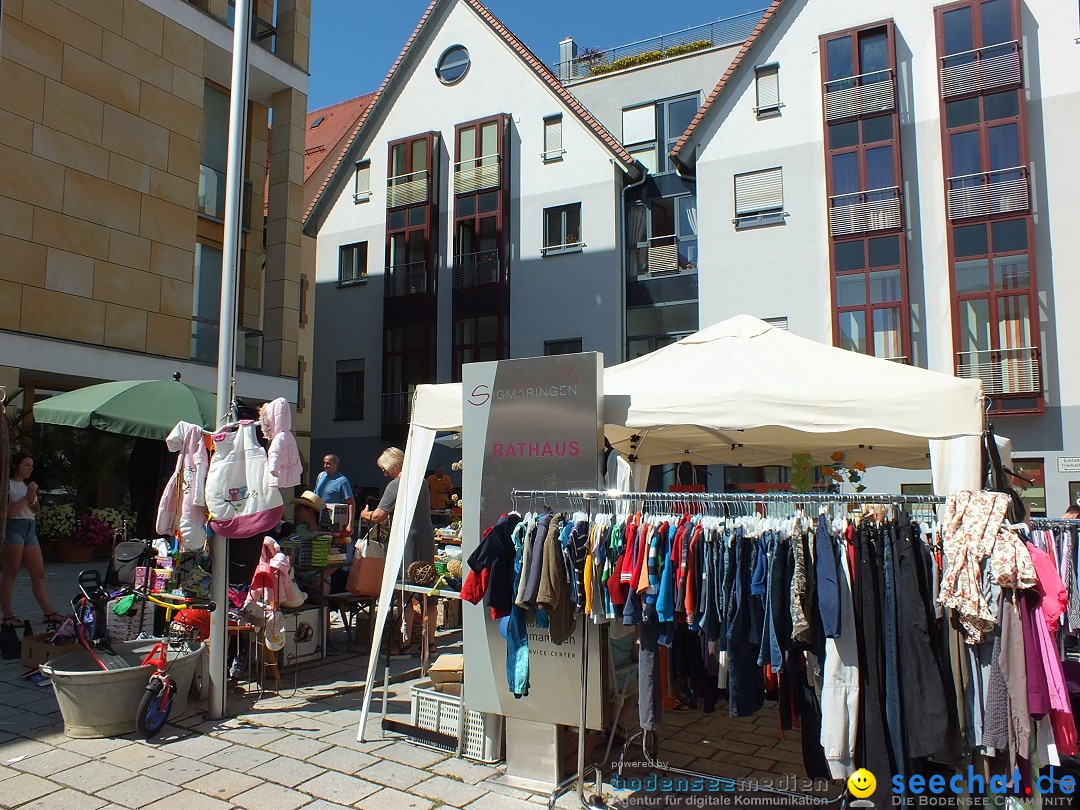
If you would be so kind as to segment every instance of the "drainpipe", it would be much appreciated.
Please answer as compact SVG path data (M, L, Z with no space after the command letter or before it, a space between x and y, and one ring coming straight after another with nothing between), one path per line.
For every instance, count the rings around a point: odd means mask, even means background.
M619 350L620 362L625 361L626 345L626 284L628 280L626 262L626 228L625 217L627 193L642 186L648 178L648 173L644 166L638 160L634 163L641 172L641 178L631 184L624 186L620 195L619 242L621 253L619 265L621 269L621 275L618 292L620 319Z

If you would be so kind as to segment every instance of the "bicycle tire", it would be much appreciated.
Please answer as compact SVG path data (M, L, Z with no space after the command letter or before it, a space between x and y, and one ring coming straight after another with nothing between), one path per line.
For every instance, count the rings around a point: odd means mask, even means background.
M136 729L144 739L149 739L157 735L165 725L171 710L175 688L174 683L170 689L167 683L168 676L155 676L151 677L150 681L140 700L136 715Z

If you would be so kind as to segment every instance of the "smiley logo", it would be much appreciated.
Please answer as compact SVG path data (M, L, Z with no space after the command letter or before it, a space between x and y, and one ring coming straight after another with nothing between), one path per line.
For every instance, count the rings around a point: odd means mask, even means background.
M860 768L849 776L847 783L849 791L857 798L865 798L873 794L876 788L876 779L873 773L864 768Z

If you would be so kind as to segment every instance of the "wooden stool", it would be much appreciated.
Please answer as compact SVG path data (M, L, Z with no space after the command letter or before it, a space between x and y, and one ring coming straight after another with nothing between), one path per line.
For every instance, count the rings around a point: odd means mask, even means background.
M358 630L361 613L366 611L370 620L377 601L377 596L358 595L347 592L331 593L327 597L327 605L331 611L338 610L347 633L347 651L351 652L355 634Z

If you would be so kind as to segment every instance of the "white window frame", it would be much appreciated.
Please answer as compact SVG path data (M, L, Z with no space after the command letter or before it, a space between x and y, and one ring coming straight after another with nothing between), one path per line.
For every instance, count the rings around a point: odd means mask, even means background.
M337 285L339 288L368 283L368 241L364 241L339 246L339 259ZM344 278L344 271L346 255L350 250L352 254L352 273L350 278ZM363 257L362 272L357 257Z
M371 175L370 159L364 159L356 162L355 166L354 187L353 200L355 204L366 202L371 199L371 187L370 183Z
M760 119L778 116L783 105L780 100L779 73L779 63L773 62L755 66L755 105L753 109L756 115ZM763 104L762 98L763 89L767 94ZM773 83L771 88L769 82L770 76ZM775 96L770 99L769 94Z
M736 230L740 230L783 223L788 215L784 208L783 189L783 167L770 168L740 173L733 175L733 192L735 215L733 220ZM769 185L775 185L776 189L770 189ZM759 186L755 189L751 184Z
M581 252L585 245L581 233L577 234L577 240L572 242L567 240L567 214L570 209L577 207L579 229L583 226L580 201L556 206L551 206L543 209L542 222L542 235L543 245L541 249L541 255L546 256L576 252ZM548 212L561 209L560 228L560 237L563 241L559 244L548 245L548 236L547 227L549 218Z
M566 151L563 145L563 117L561 113L543 117L543 134L544 150L541 154L543 162L547 163L561 161Z

